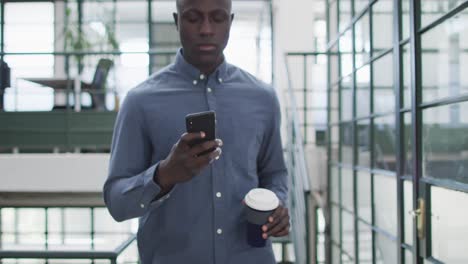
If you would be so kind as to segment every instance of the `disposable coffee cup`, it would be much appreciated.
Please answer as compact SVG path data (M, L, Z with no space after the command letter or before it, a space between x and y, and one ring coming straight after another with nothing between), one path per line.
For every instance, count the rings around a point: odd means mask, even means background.
M247 223L247 240L248 244L254 247L264 247L266 244L266 240L262 236L263 233L262 226L267 223L269 217L279 205L279 200L275 193L267 189L260 188L256 188L251 190L246 194L245 198Z

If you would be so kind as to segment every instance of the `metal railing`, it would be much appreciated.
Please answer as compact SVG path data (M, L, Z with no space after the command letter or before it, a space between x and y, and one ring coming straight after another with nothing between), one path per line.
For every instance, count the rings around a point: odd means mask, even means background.
M115 223L107 213L102 200L98 198L98 194L42 193L33 194L17 193L11 193L1 199L0 208L0 227L0 263L10 263L14 260L16 264L33 260L37 263L44 263L77 260L93 263L97 260L108 260L110 264L125 263L139 263L138 254L136 250L136 235L131 223Z
M304 141L302 138L296 104L296 100L290 78L289 67L286 62L286 68L288 79L288 98L290 104L287 115L287 152L286 157L288 170L290 175L289 179L290 193L290 201L289 199L291 213L292 237L295 251L296 263L301 264L310 263L309 248L309 232L307 207L307 197L310 193L310 188L309 184L308 171L303 146Z

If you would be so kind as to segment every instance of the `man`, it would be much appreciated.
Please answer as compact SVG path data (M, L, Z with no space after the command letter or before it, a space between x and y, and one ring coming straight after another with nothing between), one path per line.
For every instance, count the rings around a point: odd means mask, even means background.
M270 240L264 248L253 248L246 243L246 222L243 201L245 194L253 188L260 187L271 189L280 198L281 204L262 228L264 238L287 235L289 231L289 213L285 207L287 199L287 174L284 163L280 135L280 111L278 101L273 89L242 70L225 62L223 52L227 44L232 20L231 0L179 0L174 18L180 37L182 48L177 55L174 63L156 74L129 92L121 108L116 122L112 146L109 175L104 187L104 198L111 215L118 221L139 217L138 243L140 256L143 263L170 264L230 264L275 264ZM191 147L187 144L192 140L204 137L204 133L185 133L185 117L188 113L215 110L217 120L216 127L218 139ZM196 155L208 149L216 149L202 156Z

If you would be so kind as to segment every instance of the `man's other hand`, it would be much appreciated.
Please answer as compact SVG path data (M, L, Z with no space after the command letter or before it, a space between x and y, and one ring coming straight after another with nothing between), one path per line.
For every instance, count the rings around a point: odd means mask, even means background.
M262 235L265 240L270 236L276 237L280 237L285 236L289 234L290 226L290 218L288 208L279 205L278 207L268 219L268 223L262 226L263 233Z

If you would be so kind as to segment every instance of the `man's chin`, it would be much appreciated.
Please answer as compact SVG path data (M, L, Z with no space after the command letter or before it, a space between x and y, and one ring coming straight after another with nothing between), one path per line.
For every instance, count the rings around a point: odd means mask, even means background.
M198 65L205 67L209 67L214 66L218 64L222 61L222 56L217 54L199 54L198 57Z

